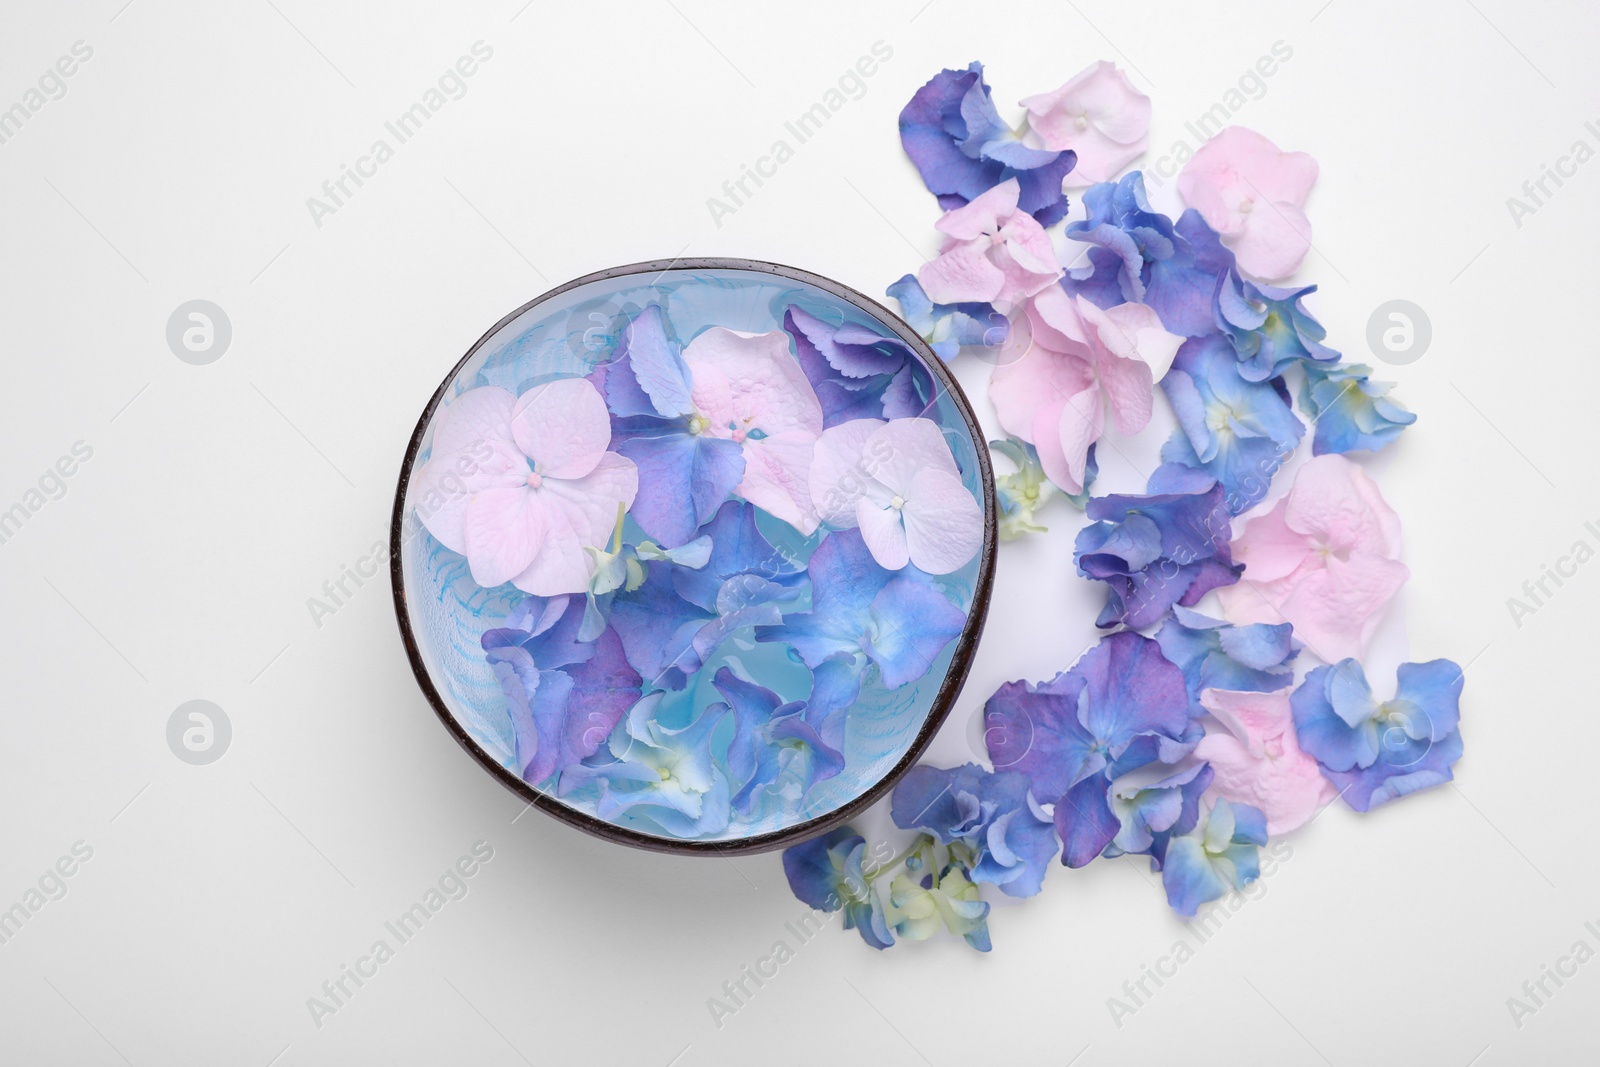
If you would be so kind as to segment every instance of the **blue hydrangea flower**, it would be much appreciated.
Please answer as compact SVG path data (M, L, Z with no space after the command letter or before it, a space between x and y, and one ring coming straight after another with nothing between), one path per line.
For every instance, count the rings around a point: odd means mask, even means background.
M1305 429L1294 415L1281 379L1258 383L1244 380L1232 343L1221 334L1191 339L1182 346L1161 385L1178 417L1179 429L1162 449L1162 461L1206 472L1224 488L1229 513L1238 515L1265 498L1274 474L1293 453Z
M1352 658L1311 671L1290 699L1299 746L1319 761L1325 774L1355 810L1365 812L1393 800L1453 779L1452 767L1463 751L1459 728L1459 700L1464 681L1460 666L1447 659L1402 664L1398 669L1395 697L1383 703L1376 702L1360 665Z
M1185 211L1176 224L1165 215L1152 210L1146 198L1142 175L1135 170L1117 181L1097 184L1084 193L1087 218L1067 225L1067 236L1091 244L1088 265L1070 270L1062 283L1069 292L1080 293L1103 308L1127 302L1146 303L1156 310L1166 330L1191 337L1216 333L1213 297L1221 277L1233 268L1234 256L1195 210Z
M1291 662L1300 650L1292 637L1292 625L1260 623L1236 626L1180 606L1173 607L1173 615L1154 636L1165 656L1182 670L1192 698L1198 700L1201 690L1213 688L1232 691L1275 692L1294 683Z
M1174 604L1192 605L1211 589L1236 582L1242 567L1231 562L1229 516L1222 489L1214 485L1202 492L1146 495L1113 495L1089 499L1087 513L1095 522L1079 532L1074 549L1079 575L1108 584L1107 601L1095 624L1104 628L1122 625L1137 629L1157 622Z
M1167 846L1171 839L1189 833L1198 823L1201 798L1215 775L1209 765L1198 763L1146 784L1125 779L1115 784L1109 794L1110 808L1120 824L1117 833L1103 853L1107 857L1129 854L1150 854L1157 868L1164 860Z
M996 769L1020 771L1031 779L1033 796L1054 805L1054 820L1063 843L1062 862L1071 867L1081 867L1102 853L1122 827L1111 805L1112 782L1151 763L1175 764L1190 754L1203 735L1203 728L1191 719L1189 696L1182 673L1162 655L1155 641L1125 630L1103 639L1070 670L1041 685L1015 682L1002 686L985 705L986 745Z
M917 168L925 184L945 211L960 207L1011 177L1018 179L1021 191L1019 206L1047 227L1064 217L1069 207L1061 185L1076 163L1076 154L1070 150L1057 152L1028 147L999 116L984 78L982 63L973 62L966 71L945 69L920 88L900 114L899 125L904 150Z
M713 684L725 700L710 706L707 713L731 713L736 727L727 751L726 768L731 781L739 787L731 800L734 810L746 814L761 792L781 785L795 761L804 761L805 771L798 792L802 798L817 782L838 774L845 764L841 752L825 743L805 717L806 705L802 702L783 702L775 692L734 674L728 667L721 667L713 677Z
M1040 890L1046 869L1058 850L1052 815L1041 807L1032 794L1029 776L1014 771L991 772L970 762L962 767L943 769L918 764L894 787L890 814L899 828L925 830L943 846L960 845L974 882L997 884L1008 896L1032 897Z
M626 326L614 360L603 368L603 387L613 419L613 448L638 466L638 491L629 514L648 535L669 548L688 542L741 482L746 468L742 444L703 433L691 397L691 377L678 344L668 336L666 322L659 306L651 305L641 310Z
M860 418L907 418L922 415L936 396L932 373L902 340L882 335L865 326L851 322L837 326L820 319L796 305L785 310L784 326L795 345L797 358L823 409L825 428Z
M626 660L616 632L605 628L592 640L582 639L585 605L582 598L563 596L549 599L534 597L520 603L508 616L506 626L487 630L480 641L505 696L516 742L516 768L524 780L536 785L595 753L640 694L642 681Z
M858 929L866 944L881 950L894 944L880 896L869 881L863 867L866 850L866 840L847 826L785 850L781 861L791 889L799 900L816 910L828 912L844 909L844 927Z
M1371 367L1358 364L1322 368L1308 364L1300 395L1300 406L1314 422L1313 453L1317 455L1358 451L1379 451L1395 440L1405 428L1416 421L1417 416L1388 396L1394 383L1370 381Z
M909 684L927 674L950 641L962 633L966 614L939 589L932 578L911 565L891 573L876 563L857 529L832 532L813 552L807 567L812 593L811 611L783 616L781 624L757 626L756 641L787 643L814 675L807 720L817 725L823 738L834 747L842 745L843 716L833 716L855 701L866 666L877 666L883 686L892 689Z
M756 527L754 507L742 501L725 502L703 532L712 542L707 562L698 568L680 564L663 555L644 564L645 578L636 588L616 590L611 606L611 621L634 668L654 685L678 691L729 635L743 626L775 624L783 619L779 605L795 600L801 592L805 574L766 540Z
M1302 306L1303 298L1317 290L1315 285L1294 289L1257 285L1230 271L1216 291L1214 308L1217 325L1231 341L1236 352L1241 376L1248 382L1262 382L1279 376L1292 364L1306 360L1308 371L1313 363L1329 364L1339 361L1340 353L1322 344L1327 332Z
M950 863L935 873L931 865L921 864L914 858L907 861L907 871L896 876L891 884L888 920L897 934L908 940L925 940L943 928L964 938L971 947L984 952L990 951L991 943L986 921L991 905L980 899L978 885L970 879L968 870L960 863Z
M568 769L559 782L561 796L597 782L601 788L596 810L601 818L614 823L625 813L637 810L677 838L695 838L719 832L727 827L730 815L730 786L723 768L712 752L712 736L724 712L714 706L705 710L695 721L679 729L667 729L654 716L665 694L658 691L646 695L629 710L624 729L612 734L607 751Z
M1267 843L1266 819L1258 809L1219 798L1190 834L1173 838L1168 844L1162 868L1163 882L1170 905L1181 915L1193 916L1201 904L1220 898L1230 890L1241 890L1260 876L1259 847Z
M953 360L966 346L998 349L1004 345L1009 334L1009 321L990 304L974 302L951 304L934 304L914 274L908 274L888 287L887 294L899 303L902 318L924 339L942 360Z

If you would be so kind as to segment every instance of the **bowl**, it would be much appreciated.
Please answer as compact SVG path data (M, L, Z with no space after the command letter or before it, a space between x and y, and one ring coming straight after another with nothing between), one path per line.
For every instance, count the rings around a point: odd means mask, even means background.
M422 692L456 742L511 791L564 823L614 842L662 852L732 854L786 847L836 827L881 798L924 751L958 697L983 625L993 578L996 520L993 477L982 432L959 386L920 335L885 308L850 288L808 271L761 261L707 258L640 263L588 274L539 296L498 321L450 370L424 409L404 455L391 521L390 570L401 639Z

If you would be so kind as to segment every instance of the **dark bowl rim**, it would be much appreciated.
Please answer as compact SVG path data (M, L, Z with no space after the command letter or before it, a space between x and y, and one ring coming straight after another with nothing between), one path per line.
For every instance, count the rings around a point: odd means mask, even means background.
M514 794L571 827L612 842L661 853L733 855L757 853L792 846L840 826L880 800L919 759L949 715L966 681L990 605L998 535L994 479L985 436L959 383L922 338L897 315L856 289L809 271L769 261L722 257L696 257L640 262L592 272L548 290L501 318L467 350L434 392L419 419L403 458L392 512L389 545L390 578L397 621L410 666L421 691L444 726L461 747ZM708 269L741 270L806 283L850 303L892 329L914 351L953 400L974 441L985 499L985 531L972 603L949 666L918 733L899 761L869 788L835 810L783 829L733 840L680 840L655 836L599 819L545 794L491 758L461 726L434 685L412 629L405 590L401 548L406 495L411 474L430 421L462 368L502 329L534 307L577 287L622 276Z

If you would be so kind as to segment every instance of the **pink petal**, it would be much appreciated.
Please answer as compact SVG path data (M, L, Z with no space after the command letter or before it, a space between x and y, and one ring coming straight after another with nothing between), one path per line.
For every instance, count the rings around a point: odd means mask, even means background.
M959 479L959 471L948 443L939 425L931 419L912 417L891 420L877 429L865 443L862 466L867 475L896 495L908 496L915 475L926 470L938 471Z
M476 445L455 452L435 453L415 474L409 496L423 525L444 546L454 552L465 554L464 514L473 494L489 489L519 487L526 483L526 460L512 443L492 445L480 440Z
M1080 313L1098 342L1094 347L1096 371L1114 413L1119 430L1125 434L1137 433L1147 424L1152 413L1154 382L1166 374L1177 351L1184 339L1165 330L1154 310L1143 304L1129 303L1104 311L1080 296L1078 300Z
M1207 760L1215 774L1209 792L1233 801L1254 805L1266 816L1268 833L1274 835L1289 832L1303 825L1336 796L1335 790L1319 770L1316 761L1299 750L1291 730L1284 738L1284 753L1276 758L1256 756L1237 738L1227 733L1209 731L1195 750L1196 757Z
M544 542L536 556L512 579L517 587L535 595L550 596L587 590L592 568L592 558L585 548L600 546L609 538L617 520L619 508L630 507L637 491L638 472L632 461L608 451L590 473L577 480L547 479L533 492L547 524Z
M610 443L611 425L605 402L593 384L582 377L552 381L536 386L519 397L513 410L511 426L517 446L534 462L540 476L567 479L581 478L593 470Z
M744 479L734 491L741 497L809 536L818 526L818 517L812 502L809 481L809 473L817 436L803 431L775 435L756 441L747 440L744 444L746 467Z
M1064 401L1054 422L1054 433L1050 434L1050 427L1035 425L1036 436L1050 435L1052 445L1048 452L1036 444L1045 473L1059 487L1069 493L1082 493L1089 447L1101 437L1104 424L1104 402L1098 385L1092 385ZM1045 411L1041 411L1040 423L1044 421Z
M1047 337L1065 338L1049 326L1037 321L1031 312L1013 319L1006 347L992 373L988 392L1002 428L1011 435L1040 446L1033 430L1042 411L1048 409L1052 426L1065 399L1086 389L1094 381L1086 343L1080 347L1081 356L1049 348ZM1035 296L1035 302L1044 301L1055 287ZM1047 437L1055 438L1053 430Z
M508 391L494 386L484 386L464 392L443 406L435 422L432 441L432 454L436 455L476 449L482 451L484 445L508 448L512 446L511 414L517 399Z
M1403 563L1373 556L1355 556L1345 562L1331 557L1324 568L1307 573L1292 589L1279 607L1308 649L1324 662L1333 663L1348 657L1361 657L1380 619L1380 613L1409 577L1409 571Z
M1020 195L1020 182L1013 177L991 188L967 204L948 212L935 223L935 228L959 241L970 241L998 231L1001 221L1017 214Z
M1007 274L988 257L988 239L980 238L973 242L954 246L920 268L918 272L918 280L931 300L937 303L990 302L999 298L1007 283Z
M797 360L790 352L788 335L780 330L755 335L713 326L699 335L686 347L683 357L693 376L692 397L697 408L711 423L709 433L722 438L734 436L734 426L744 430L759 429L769 437L800 430L815 438L824 428L820 403Z
M1245 746L1251 755L1259 758L1265 754L1266 743L1293 729L1289 697L1290 689L1269 693L1243 692L1214 689L1203 689L1199 698L1201 705L1227 727Z
M903 569L910 560L906 531L902 521L902 513L898 509L877 506L864 497L857 503L857 521L864 542L879 565L889 570Z
M911 564L930 574L946 574L961 568L976 554L983 541L983 512L972 494L954 473L930 468L915 473L902 513L908 554Z
M539 553L545 542L547 523L545 512L533 492L524 486L490 489L475 495L466 508L463 527L465 552L474 581L485 588L494 588L520 574Z
M1340 454L1326 454L1306 462L1297 473L1295 482L1286 499L1284 522L1288 528L1324 545L1336 553L1363 552L1386 557L1398 556L1400 548L1399 518L1384 500L1376 485L1360 466Z
M1123 71L1103 60L1087 68L1054 92L1027 98L1020 103L1030 112L1029 125L1039 145L1051 150L1073 149L1079 159L1068 180L1077 185L1109 180L1147 148L1151 113L1150 99L1136 90Z
M1287 577L1300 569L1312 551L1312 545L1304 534L1289 527L1284 520L1289 506L1287 495L1269 511L1250 520L1232 546L1235 561L1246 565L1245 580L1260 583Z
M1231 244L1241 269L1255 276L1267 280L1285 279L1297 271L1312 245L1311 223L1300 209L1292 204L1256 201L1243 220L1239 235Z
M816 443L808 478L811 499L821 521L837 529L853 528L856 524L856 503L862 496L869 479L861 464L867 441L885 422L878 419L856 419L825 429Z

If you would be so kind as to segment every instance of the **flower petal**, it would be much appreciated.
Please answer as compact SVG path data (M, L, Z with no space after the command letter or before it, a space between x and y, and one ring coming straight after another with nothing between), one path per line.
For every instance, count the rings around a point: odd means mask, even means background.
M565 479L581 478L594 469L609 446L611 435L610 417L604 400L592 383L582 377L555 380L536 386L519 397L511 414L511 430L517 445L536 465L536 470L541 476Z

